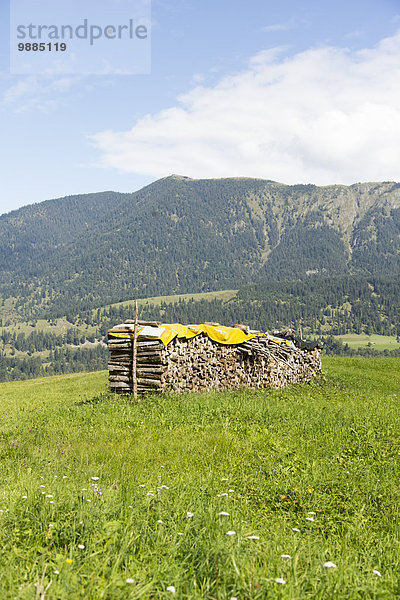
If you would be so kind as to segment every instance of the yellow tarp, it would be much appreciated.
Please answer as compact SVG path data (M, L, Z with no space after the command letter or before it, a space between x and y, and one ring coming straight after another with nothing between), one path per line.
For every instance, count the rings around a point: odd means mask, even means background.
M246 334L241 329L222 326L213 326L204 324L185 326L177 323L175 324L170 324L165 326L165 331L162 335L161 338L166 346L174 337L189 339L198 335L204 333L212 340L221 344L234 345L242 343L247 340L251 339L256 336L253 334Z
M161 340L166 347L175 337L187 339L193 338L201 333L205 333L210 339L221 344L232 345L237 345L260 335L265 336L279 344L283 343L290 347L294 347L291 341L273 337L266 334L246 334L241 329L237 328L222 326L213 326L205 324L191 325L187 326L177 323L172 324L162 324L159 329L163 330L157 338ZM133 331L124 331L112 330L108 333L114 337L121 338L133 338ZM138 338L145 328L146 327L138 327Z

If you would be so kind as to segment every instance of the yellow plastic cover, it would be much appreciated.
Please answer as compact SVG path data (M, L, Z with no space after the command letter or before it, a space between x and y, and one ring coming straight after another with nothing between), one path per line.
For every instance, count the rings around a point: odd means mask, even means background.
M186 339L192 338L202 333L206 334L210 339L221 344L232 345L240 344L255 337L264 336L279 344L284 344L292 348L295 348L291 341L278 338L263 333L251 334L247 334L238 328L219 325L215 326L205 324L191 325L187 326L177 323L171 324L162 324L157 330L164 330L158 335L154 339L160 339L166 347L175 337ZM127 331L111 330L108 334L118 338L133 338L133 331ZM148 331L148 327L138 326L138 338L145 327Z

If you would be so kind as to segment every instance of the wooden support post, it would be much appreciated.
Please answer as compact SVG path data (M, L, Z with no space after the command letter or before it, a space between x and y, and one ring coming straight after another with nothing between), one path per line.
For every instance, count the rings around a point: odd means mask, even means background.
M134 326L133 349L132 373L133 387L133 391L134 399L136 399L138 394L137 387L137 375L136 371L137 355L137 339L138 317L138 304L136 299L135 301L135 315Z

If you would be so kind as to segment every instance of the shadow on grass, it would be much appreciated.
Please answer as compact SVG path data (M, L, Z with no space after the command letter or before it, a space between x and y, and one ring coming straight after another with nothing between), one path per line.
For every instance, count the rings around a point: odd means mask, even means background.
M113 403L121 397L116 397L116 395L108 392L104 392L93 397L87 398L81 398L74 403L78 406L97 405L103 403ZM123 398L126 399L129 395L124 395Z

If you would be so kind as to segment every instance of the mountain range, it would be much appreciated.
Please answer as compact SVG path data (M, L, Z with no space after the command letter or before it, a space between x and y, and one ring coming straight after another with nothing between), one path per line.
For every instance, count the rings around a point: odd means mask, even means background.
M16 309L22 314L62 315L71 310L82 310L136 297L237 288L245 284L347 275L400 275L400 184L395 182L359 183L349 186L287 185L268 180L241 178L199 180L173 175L157 181L136 192L129 194L106 192L66 197L34 204L0 216L0 295L2 299L12 298Z

